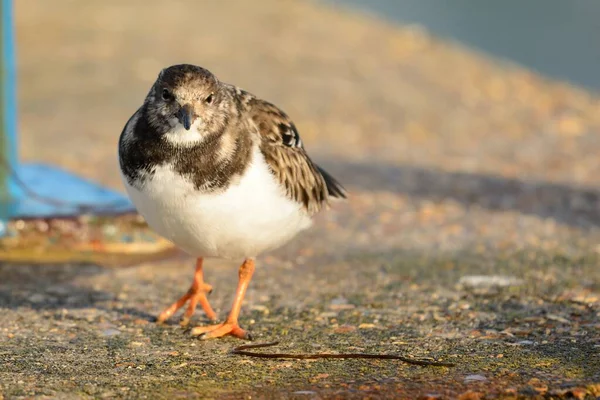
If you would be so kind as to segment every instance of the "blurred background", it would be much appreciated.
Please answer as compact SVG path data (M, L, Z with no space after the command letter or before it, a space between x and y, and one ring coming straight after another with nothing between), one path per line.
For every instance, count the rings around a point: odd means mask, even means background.
M351 160L373 157L427 167L575 182L598 179L588 173L597 169L597 159L589 152L577 155L578 163L566 163L591 137L587 125L597 122L596 102L581 90L550 82L535 72L517 67L508 67L432 37L429 30L523 64L552 76L597 88L598 56L590 42L599 28L590 1L544 2L543 13L531 5L524 9L518 2L502 2L503 6L464 1L450 7L434 7L432 2L334 2L334 7L302 1L262 1L254 5L234 1L221 4L210 2L115 1L83 3L61 0L50 3L16 2L20 150L25 160L45 161L64 166L119 189L114 143L127 118L137 109L161 67L186 61L208 67L224 81L233 82L280 105L293 116L313 153ZM348 11L346 6L384 13L389 23ZM394 19L411 25L394 25ZM569 146L558 145L565 139Z
M600 238L600 73L600 2L593 0L482 1L478 0L281 0L175 1L153 0L51 1L15 0L17 50L19 150L22 160L56 165L123 193L117 165L117 139L126 121L140 105L162 67L188 62L206 67L220 77L278 105L292 117L312 158L348 187L351 200L318 217L314 228L285 247L262 258L244 308L260 323L253 327L258 336L283 331L282 320L300 322L294 335L312 335L335 350L338 343L321 333L347 326L344 346L389 346L391 352L409 341L418 352L461 353L447 342L456 338L470 354L480 354L487 371L515 370L516 359L525 383L544 361L549 385L571 377L600 377L599 362L590 362L589 353L597 354L600 276L597 268ZM0 265L0 304L11 310L3 317L10 323L31 317L30 334L15 322L13 334L28 337L48 322L35 318L48 309L77 315L77 330L103 333L98 317L129 339L182 347L176 334L155 340L153 327L137 333L134 318L146 323L173 297L188 287L193 264L186 258L159 264L142 264L132 269L104 270L94 265L53 267L38 276L38 268ZM212 298L217 309L227 310L237 265L214 260L206 280L220 289ZM526 360L516 338L549 345L532 348ZM164 374L179 383L177 373L156 363L146 372ZM296 379L304 376L295 367L268 374ZM87 338L91 355L103 360L100 342ZM394 365L371 372L373 376L398 376ZM473 336L476 331L496 344L490 348ZM346 379L334 369L329 380ZM489 297L473 295L470 290L483 290ZM274 309L267 324L264 310ZM578 368L561 370L564 364Z
M564 1L560 0L535 0L526 2L511 0L499 2L466 0L443 2L435 0L329 0L333 4L352 7L387 19L405 24L417 24L444 38L454 40L492 55L510 60L554 78L564 80L598 91L600 87L600 78L597 72L600 64L600 49L591 43L600 36L600 26L598 19L600 4L593 0Z
M474 205L490 210L515 211L544 220L548 217L566 224L596 228L598 221L596 190L585 188L600 182L597 131L600 120L599 103L595 93L600 57L591 42L600 30L594 1L528 3L506 2L495 4L464 0L443 7L432 1L339 1L327 2L266 0L251 4L242 0L223 3L188 1L79 2L59 0L45 3L23 1L15 3L18 62L19 144L23 159L59 165L115 189L121 190L116 158L116 140L127 118L138 108L161 68L176 63L196 63L213 71L223 81L232 82L281 106L296 122L311 154L352 189L396 192L414 199L456 201L462 208Z

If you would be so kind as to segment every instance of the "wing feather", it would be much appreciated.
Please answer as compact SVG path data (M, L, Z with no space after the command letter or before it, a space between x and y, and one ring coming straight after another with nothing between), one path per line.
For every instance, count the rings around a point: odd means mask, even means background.
M309 214L314 214L323 208L331 198L346 198L346 192L342 185L328 173L312 161L305 150L296 127L288 116L276 106L263 100L257 98L246 92L240 90L241 94L246 97L244 102L247 106L252 119L258 128L261 139L260 148L273 173L285 188L288 196L292 199L302 204Z

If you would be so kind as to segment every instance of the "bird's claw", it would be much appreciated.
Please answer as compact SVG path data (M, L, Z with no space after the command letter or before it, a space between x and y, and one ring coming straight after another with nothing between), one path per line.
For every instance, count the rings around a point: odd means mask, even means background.
M205 340L222 337L228 335L230 335L241 339L248 340L253 340L252 335L248 332L240 327L236 321L236 323L228 322L224 322L220 324L206 326L196 327L191 330L191 334L194 336L199 336L200 340Z

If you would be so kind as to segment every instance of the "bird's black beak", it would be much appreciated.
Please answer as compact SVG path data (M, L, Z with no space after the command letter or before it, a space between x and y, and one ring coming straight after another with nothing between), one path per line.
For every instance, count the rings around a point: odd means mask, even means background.
M176 115L180 123L183 125L186 130L189 130L195 118L194 116L194 112L191 105L189 104L184 104L177 113Z

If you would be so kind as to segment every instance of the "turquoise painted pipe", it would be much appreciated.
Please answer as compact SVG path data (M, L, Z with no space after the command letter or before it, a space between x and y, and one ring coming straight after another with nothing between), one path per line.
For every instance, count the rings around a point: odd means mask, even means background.
M0 10L0 28L1 32L0 49L1 58L0 71L0 158L0 220L1 224L0 235L4 230L6 221L10 218L15 204L22 195L14 179L12 179L11 172L17 170L18 157L17 146L17 135L16 84L16 66L14 40L13 5L11 0L0 0L2 2Z
M0 46L0 214L0 236L5 235L7 221L17 218L50 218L71 217L83 214L107 214L112 215L133 211L133 206L125 196L50 165L36 164L21 164L18 159L17 142L16 62L15 53L13 0L0 0L0 31L1 35ZM27 189L26 193L18 183L22 183Z

